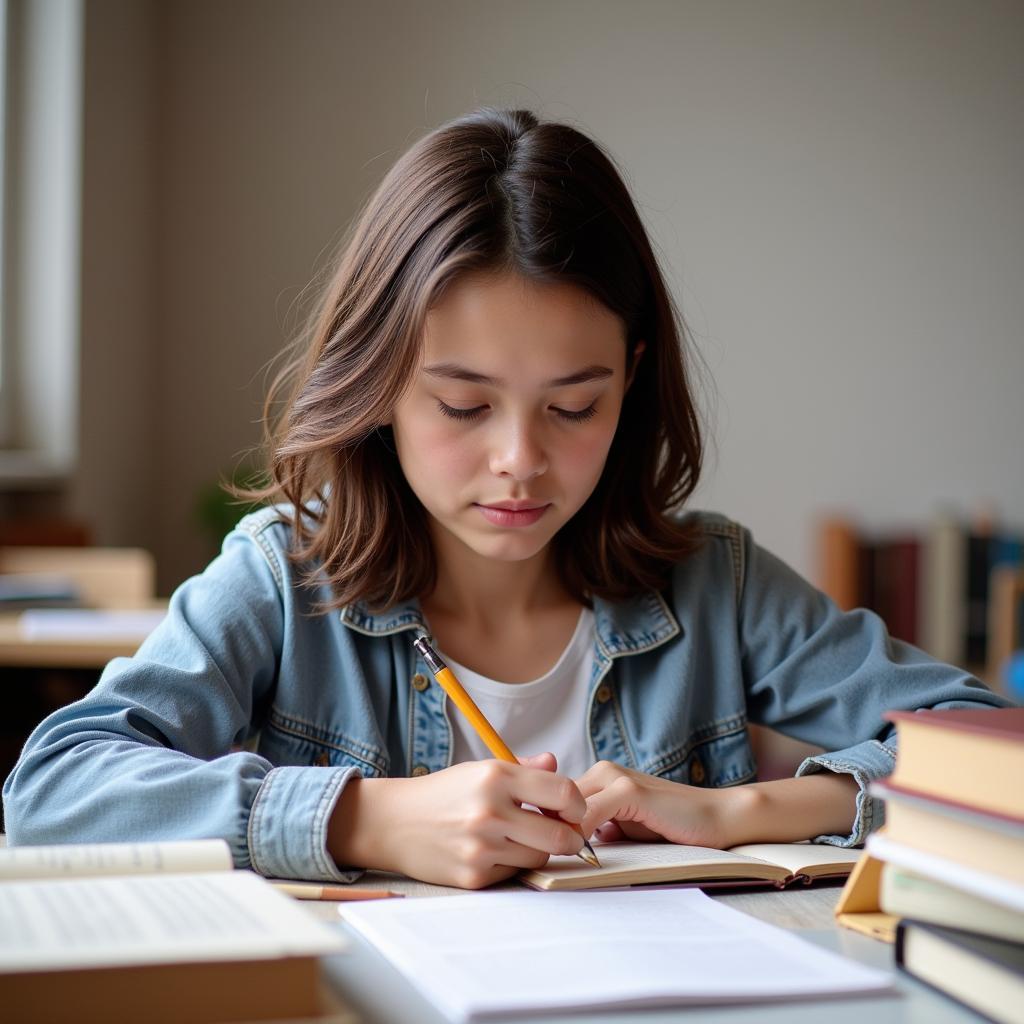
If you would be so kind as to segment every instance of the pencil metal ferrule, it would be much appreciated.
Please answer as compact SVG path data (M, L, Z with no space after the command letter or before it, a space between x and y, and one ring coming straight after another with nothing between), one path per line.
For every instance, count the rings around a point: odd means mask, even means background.
M435 676L441 671L446 668L445 664L430 644L431 637L428 635L420 635L413 641L413 645L417 651L421 654L431 671Z

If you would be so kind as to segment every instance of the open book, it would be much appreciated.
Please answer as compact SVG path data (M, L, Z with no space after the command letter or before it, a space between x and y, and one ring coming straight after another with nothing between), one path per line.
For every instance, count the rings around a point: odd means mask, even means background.
M228 847L221 840L196 843L124 844L0 849L0 1005L11 1020L46 1020L50 1022L190 1021L199 1022L295 1018L340 1019L338 1003L327 999L319 979L319 957L344 950L344 937L307 914L263 879L247 871L233 871Z
M602 865L599 869L585 865L575 856L553 856L542 869L524 872L519 879L533 888L548 890L572 890L660 883L770 884L779 887L795 884L808 884L816 880L842 878L849 874L860 855L861 851L811 843L741 845L725 850L665 843L627 842L599 844L594 848Z

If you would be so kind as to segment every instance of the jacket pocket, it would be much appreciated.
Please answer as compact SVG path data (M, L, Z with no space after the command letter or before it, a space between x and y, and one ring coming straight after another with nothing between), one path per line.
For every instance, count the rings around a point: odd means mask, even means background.
M276 766L356 767L365 778L387 776L388 763L386 753L378 747L364 743L340 733L329 730L295 717L284 714L273 707L262 728L258 744L258 753Z
M692 785L715 788L735 785L756 780L757 770L744 716L733 716L709 724L693 731L685 743L659 759L646 769L649 773L669 780Z

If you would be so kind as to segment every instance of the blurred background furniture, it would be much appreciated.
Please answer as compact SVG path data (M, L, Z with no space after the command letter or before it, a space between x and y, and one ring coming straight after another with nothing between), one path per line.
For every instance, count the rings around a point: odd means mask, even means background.
M80 699L94 686L104 666L115 657L133 654L167 602L155 599L156 564L150 552L135 548L56 547L0 546L0 579L50 579L64 586L75 595L74 608L38 609L0 611L0 781L8 776L29 733L51 711ZM34 618L45 629L26 629L27 622ZM96 616L83 621L75 616Z

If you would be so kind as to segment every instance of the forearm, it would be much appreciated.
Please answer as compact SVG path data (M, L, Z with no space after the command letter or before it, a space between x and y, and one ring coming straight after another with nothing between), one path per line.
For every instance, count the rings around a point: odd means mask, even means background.
M759 842L791 842L805 840L821 835L845 835L850 832L855 818L858 785L853 776L829 772L821 772L812 775L750 784L720 791L728 800L728 830L732 838L730 845Z

